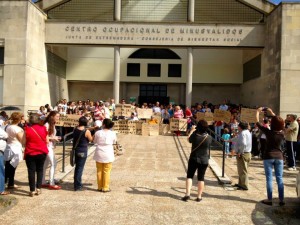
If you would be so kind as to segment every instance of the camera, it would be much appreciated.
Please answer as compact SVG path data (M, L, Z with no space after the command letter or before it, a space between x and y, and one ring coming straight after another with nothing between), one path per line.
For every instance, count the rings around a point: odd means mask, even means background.
M262 107L262 111L266 112L268 109L268 107Z

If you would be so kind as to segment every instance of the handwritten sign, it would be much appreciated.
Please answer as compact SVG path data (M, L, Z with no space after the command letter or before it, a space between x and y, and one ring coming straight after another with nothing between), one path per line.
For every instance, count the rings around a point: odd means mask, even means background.
M214 117L214 114L210 112L204 112L206 113L201 112L197 112L197 121L202 120L204 120L208 122L213 121Z
M145 118L150 119L152 115L153 111L152 109L147 109L137 108L137 112L138 118Z
M119 104L115 105L115 116L121 116L130 117L132 112L133 112L132 107L132 105L128 104Z
M78 125L78 121L81 116L82 115L78 115L68 114L64 116L60 115L59 121L56 124L56 126L73 127L79 126Z
M173 131L186 131L187 127L187 119L180 119L172 118L170 121L170 130Z
M241 111L241 121L247 122L250 123L256 123L256 114L257 110L256 109L242 108ZM264 115L262 112L259 116L260 118L258 119L262 120L264 116Z
M226 123L230 123L231 115L232 114L228 111L216 109L214 112L213 119L215 121L224 121Z

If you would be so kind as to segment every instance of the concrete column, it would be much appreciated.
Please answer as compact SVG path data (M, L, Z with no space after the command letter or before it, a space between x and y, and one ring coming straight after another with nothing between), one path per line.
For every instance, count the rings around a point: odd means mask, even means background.
M119 103L119 99L120 83L120 48L119 46L115 46L114 49L114 75L113 92L113 96L115 100L115 103Z
M195 4L195 0L189 0L188 9L188 22L194 22L194 18Z
M186 90L186 105L190 107L191 107L192 102L192 95L193 73L193 50L190 46L187 50L187 56L188 60L187 65L187 73Z
M115 0L114 9L114 20L116 21L120 21L121 19L121 1L123 0Z

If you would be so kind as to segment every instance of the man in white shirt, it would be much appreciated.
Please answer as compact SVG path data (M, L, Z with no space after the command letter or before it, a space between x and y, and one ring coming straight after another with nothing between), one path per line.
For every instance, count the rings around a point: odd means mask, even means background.
M239 133L235 147L237 155L237 167L239 178L238 184L234 185L239 188L237 189L240 190L248 190L249 186L248 181L248 167L251 160L252 140L252 136L248 128L248 123L242 122L240 122L238 126Z
M161 113L160 103L158 102L156 102L155 106L151 109L153 109L153 113Z

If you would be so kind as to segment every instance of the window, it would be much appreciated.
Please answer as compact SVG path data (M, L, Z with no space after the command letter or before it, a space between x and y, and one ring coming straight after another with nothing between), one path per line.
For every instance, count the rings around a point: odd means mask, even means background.
M138 63L128 63L127 66L127 76L135 76L139 77L140 75L140 64Z
M169 64L168 67L168 77L181 77L181 69L182 67L181 66L183 65L179 64Z
M147 72L148 77L160 77L161 73L161 65L159 64L148 64L148 74Z
M261 76L261 55L258 55L258 56L250 60L243 65L243 80L244 82L257 78Z
M140 87L140 96L146 97L150 97L154 96L159 97L166 97L167 95L167 86L165 85L159 85L145 84L141 84Z
M0 47L0 64L4 64L4 47Z

